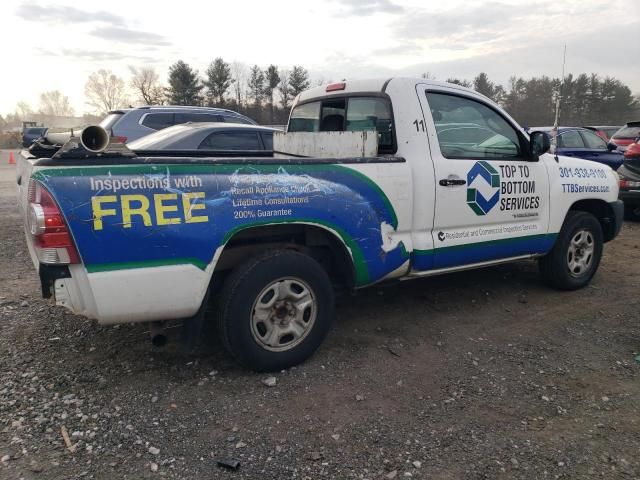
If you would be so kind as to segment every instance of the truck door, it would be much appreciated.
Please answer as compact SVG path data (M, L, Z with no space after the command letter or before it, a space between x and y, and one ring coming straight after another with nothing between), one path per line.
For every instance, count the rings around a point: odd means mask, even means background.
M417 87L425 121L424 126L417 122L416 129L425 128L428 136L432 159L434 164L436 199L432 233L434 244L432 268L438 270L495 261L549 251L553 241L547 234L549 214L549 181L544 161L533 161L529 154L528 140L520 129L495 106L470 92L442 87L433 89L424 84ZM425 265L429 262L415 262Z

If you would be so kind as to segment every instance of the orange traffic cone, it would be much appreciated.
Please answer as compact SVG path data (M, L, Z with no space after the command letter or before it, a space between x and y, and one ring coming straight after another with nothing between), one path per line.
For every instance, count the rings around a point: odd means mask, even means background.
M16 163L14 156L13 151L10 151L9 154L8 164L11 165L15 165Z

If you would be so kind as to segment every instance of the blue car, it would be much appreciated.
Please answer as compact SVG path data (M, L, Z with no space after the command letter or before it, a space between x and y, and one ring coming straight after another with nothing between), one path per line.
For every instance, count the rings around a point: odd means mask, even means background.
M610 166L615 171L622 165L624 157L622 152L616 150L616 146L610 143L608 144L600 137L592 131L584 128L574 127L559 127L556 142L555 153L563 156L574 157L597 162ZM545 132L553 137L553 127L531 127L528 132L539 131Z

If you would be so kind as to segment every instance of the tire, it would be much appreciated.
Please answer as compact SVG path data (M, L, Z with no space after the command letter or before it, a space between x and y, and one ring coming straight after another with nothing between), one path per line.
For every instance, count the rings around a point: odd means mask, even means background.
M587 286L598 269L603 249L603 237L602 228L598 220L590 213L578 211L569 211L553 249L539 261L541 275L546 284L552 287L563 290L574 290Z
M258 372L276 371L297 365L311 356L324 340L330 328L333 317L334 294L332 285L326 271L312 257L290 250L279 250L267 252L252 258L235 269L226 280L218 304L218 333L226 348L241 365Z
M640 212L640 208L636 205L629 206L625 204L624 215L624 220L629 221L633 221L635 222L640 221L640 215L637 213Z

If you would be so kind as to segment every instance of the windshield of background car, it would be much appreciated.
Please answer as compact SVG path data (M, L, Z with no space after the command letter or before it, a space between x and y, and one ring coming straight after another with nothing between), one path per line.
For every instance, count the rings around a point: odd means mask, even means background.
M520 156L520 143L518 135L514 127L495 111L482 103L466 97L441 93L427 92L427 99L435 125L441 153L445 158L490 159L515 158Z
M623 127L615 133L614 138L636 138L640 136L640 126L626 126L628 127Z
M150 134L127 144L128 148L132 150L159 150L164 149L189 136L195 133L196 131L193 127L186 125L175 125Z
M386 98L376 97L359 96L357 97L331 97L318 101L306 103L295 107L292 111L288 127L288 132L350 131L376 131L378 135L378 153L394 153L393 120L390 103Z
M123 115L122 113L111 113L100 122L99 125L100 126L109 132L110 132L112 128Z

